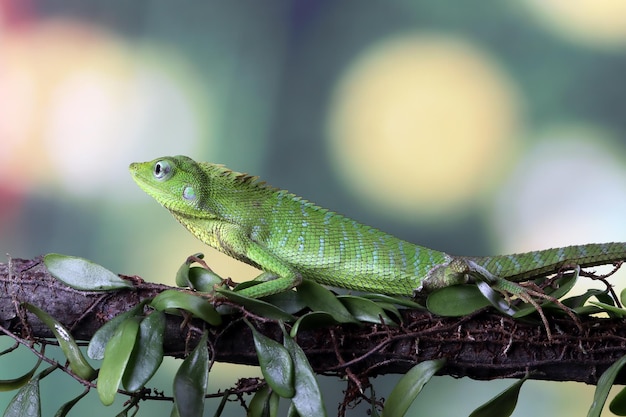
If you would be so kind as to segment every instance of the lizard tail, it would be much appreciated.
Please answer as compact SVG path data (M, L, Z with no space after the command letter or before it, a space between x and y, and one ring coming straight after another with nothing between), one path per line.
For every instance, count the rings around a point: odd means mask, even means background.
M626 242L612 242L614 243L592 244L579 245L549 249L516 254L487 257L472 257L468 258L480 265L496 276L518 282L579 267L583 268L611 264L618 264L626 260Z

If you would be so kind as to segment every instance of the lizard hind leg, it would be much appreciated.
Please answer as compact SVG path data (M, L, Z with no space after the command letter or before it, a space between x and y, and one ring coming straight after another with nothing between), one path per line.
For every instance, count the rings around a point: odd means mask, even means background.
M530 281L522 283L516 283L494 275L484 268L471 261L467 261L470 269L469 275L476 279L484 282L507 297L513 296L531 305L536 310L540 317L547 334L548 340L552 340L552 334L550 328L549 323L539 300L542 300L553 303L566 313L574 322L578 328L582 331L582 324L578 316L569 308L562 303L556 298L543 292L543 290ZM576 278L579 273L580 269L575 267L574 273Z

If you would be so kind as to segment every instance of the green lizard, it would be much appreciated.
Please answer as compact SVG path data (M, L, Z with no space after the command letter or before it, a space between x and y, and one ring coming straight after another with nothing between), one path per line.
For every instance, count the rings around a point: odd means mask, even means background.
M251 176L230 170L220 165L196 162L184 155L130 164L130 172L139 186L171 212L173 216L201 241L237 259L266 271L257 278L262 283L240 290L241 294L252 297L261 297L281 292L298 285L304 278L335 287L394 295L411 296L456 284L483 281L500 291L518 296L538 307L531 297L550 298L540 292L515 284L565 271L606 264L618 264L626 259L626 242L579 245L517 254L486 257L453 256L443 252L416 245L313 204L284 190L276 189ZM542 311L538 309L549 333L549 329Z

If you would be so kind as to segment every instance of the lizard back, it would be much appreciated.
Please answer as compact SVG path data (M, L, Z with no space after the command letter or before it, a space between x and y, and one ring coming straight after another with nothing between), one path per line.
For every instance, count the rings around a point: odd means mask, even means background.
M245 228L251 240L262 245L270 252L289 263L305 277L323 284L358 290L380 292L383 287L388 294L411 295L432 267L447 261L448 255L397 238L380 230L363 224L337 213L318 206L287 191L272 187L253 177L232 171L220 165L201 163L202 168L212 177L210 194L214 204L208 202L224 221L234 222ZM229 201L228 206L219 201Z

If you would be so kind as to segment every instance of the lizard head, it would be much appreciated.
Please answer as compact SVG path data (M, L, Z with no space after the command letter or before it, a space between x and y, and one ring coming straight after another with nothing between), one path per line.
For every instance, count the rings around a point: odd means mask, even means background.
M196 162L185 156L176 156L158 158L152 161L132 163L129 167L131 175L140 188L175 215L208 218L212 217L211 211L201 209L201 198L207 185L206 174Z

